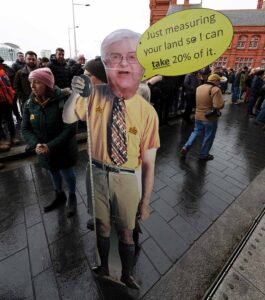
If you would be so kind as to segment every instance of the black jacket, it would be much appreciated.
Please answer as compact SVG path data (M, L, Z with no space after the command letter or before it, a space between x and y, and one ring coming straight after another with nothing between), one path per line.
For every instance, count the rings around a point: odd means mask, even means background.
M15 72L15 73L19 70L23 68L25 66L25 62L23 63L18 60L16 60L15 63L12 64L12 67Z
M71 86L71 82L72 76L70 68L66 63L65 61L61 62L59 62L56 60L51 60L51 61L48 65L48 66L51 70L54 76L55 80L55 85L56 85L60 88L72 87Z

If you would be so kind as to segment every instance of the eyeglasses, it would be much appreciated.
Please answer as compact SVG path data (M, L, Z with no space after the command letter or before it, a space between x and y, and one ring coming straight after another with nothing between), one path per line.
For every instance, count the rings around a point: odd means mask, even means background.
M123 56L119 53L110 53L107 57L107 58L110 62L114 64L118 64L122 62L124 58L125 58L128 63L135 64L139 63L138 62L137 57L135 52L128 52L128 55L127 53L126 57Z

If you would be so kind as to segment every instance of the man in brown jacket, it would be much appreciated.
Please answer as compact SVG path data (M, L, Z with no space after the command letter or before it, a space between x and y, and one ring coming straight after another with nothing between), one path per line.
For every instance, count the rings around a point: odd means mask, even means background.
M213 155L209 154L211 148L216 134L218 118L221 114L219 110L224 107L224 102L220 88L218 87L220 83L223 79L217 74L213 74L209 76L208 81L204 84L198 87L196 91L196 101L195 124L194 130L191 134L188 140L181 150L181 155L183 159L191 148L196 139L203 133L204 135L203 140L200 151L200 159L206 161L215 159Z
M20 103L21 114L23 112L23 108L24 104L29 98L31 91L30 83L28 79L29 75L29 73L37 68L37 55L35 52L31 51L27 51L25 55L25 65L22 69L18 70L15 76L14 83L14 88Z

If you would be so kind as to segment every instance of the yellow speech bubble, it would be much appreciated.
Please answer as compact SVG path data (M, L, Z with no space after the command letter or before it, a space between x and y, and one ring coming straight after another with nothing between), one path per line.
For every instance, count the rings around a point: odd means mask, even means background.
M143 81L155 75L161 75L172 76L186 74L200 69L210 64L218 58L227 48L231 42L233 35L233 26L229 19L224 15L217 11L209 9L189 9L172 14L160 20L145 31L140 40L137 47L137 58L145 70Z

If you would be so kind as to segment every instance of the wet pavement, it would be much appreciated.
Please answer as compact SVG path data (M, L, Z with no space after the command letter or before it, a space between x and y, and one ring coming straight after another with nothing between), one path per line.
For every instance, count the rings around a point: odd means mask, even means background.
M265 299L265 283L264 279L265 275L265 215L265 210L263 210L261 215L251 229L248 235L241 243L238 250L232 258L224 273L224 275L216 284L209 295L208 299L218 300L225 299L241 300L242 299L252 299L259 300Z
M125 289L96 281L92 275L89 263L93 258L94 234L86 228L87 216L86 208L85 169L87 158L85 151L81 151L76 169L77 179L78 213L73 219L67 219L64 208L47 214L43 214L43 206L53 198L52 186L46 173L34 162L12 170L1 171L0 179L0 299L103 299L127 299L131 298L158 299L160 293L155 293L163 279L172 274L176 265L184 263L179 275L184 270L186 257L199 255L208 257L204 252L198 253L194 252L195 247L206 236L210 234L224 215L229 213L229 209L233 209L236 202L248 188L255 178L265 168L264 150L265 142L263 130L254 124L253 119L248 119L245 114L246 104L235 105L227 104L220 120L216 138L211 152L215 157L214 161L204 162L198 161L199 141L191 151L185 161L180 160L179 151L194 127L178 120L174 125L161 127L161 147L158 152L156 167L155 183L151 201L151 217L141 225L143 232L141 239L142 248L135 267L135 276L141 285L140 293L135 295ZM202 299L200 295L194 298L190 297L175 298L174 294L163 299ZM217 275L215 271L207 281L206 286ZM219 269L228 257L224 257L219 262ZM229 227L222 237L225 242ZM221 229L227 224L223 222ZM245 231L247 226L241 226ZM253 215L257 213L253 208Z

